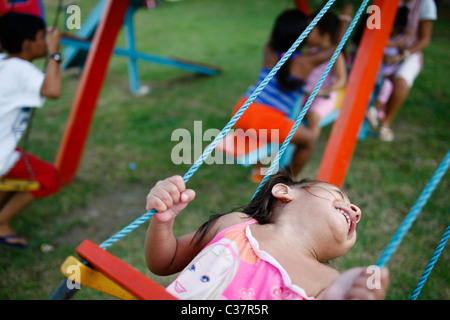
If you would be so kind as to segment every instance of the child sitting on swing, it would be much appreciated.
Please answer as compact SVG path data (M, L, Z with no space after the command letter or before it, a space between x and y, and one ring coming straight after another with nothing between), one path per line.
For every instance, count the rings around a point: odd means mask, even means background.
M303 42L278 71L276 75L266 86L236 123L235 128L245 131L255 130L258 137L263 132L267 132L268 141L280 144L286 139L293 125L297 115L293 115L296 105L304 92L306 81L315 68L329 61L337 46L336 41L340 40L346 28L347 21L341 21L336 32L335 41L327 47L315 52L302 52ZM239 110L249 97L298 38L308 25L311 19L297 9L291 9L283 12L277 17L268 42L264 47L263 52L262 64L257 81L244 94L233 109L233 115ZM315 138L311 129L304 126L299 126L291 141L295 148L290 165L290 169L294 176L298 175L307 163L312 152ZM262 164L256 162L252 174L252 180L259 183L263 177L260 171ZM346 6L342 11L346 13L352 10L350 6Z
M0 17L0 33L1 47L9 53L0 55L0 178L33 179L39 182L40 186L37 191L9 192L0 192L0 244L12 247L26 247L26 241L23 237L15 233L10 224L13 218L36 198L44 197L56 193L59 189L59 175L53 165L17 148L19 142L28 124L31 108L37 108L42 106L46 98L57 99L61 94L61 78L59 49L60 37L58 30L54 29L46 33L45 22L40 18L33 15L10 12ZM45 74L32 64L35 59L49 56L47 70Z
M213 216L195 232L177 237L172 233L175 218L195 196L195 192L187 188L181 176L173 176L157 183L147 196L147 210L153 209L157 211L150 222L145 245L145 257L149 270L158 275L169 275L182 271L167 288L168 292L180 299L254 299L258 300L281 299L381 299L385 297L388 284L388 269L377 270L378 274L372 274L368 268L352 268L341 275L325 263L344 254L354 245L356 238L356 227L361 217L361 210L336 186L316 180L294 181L292 177L284 173L279 173L270 177L255 197L241 211Z

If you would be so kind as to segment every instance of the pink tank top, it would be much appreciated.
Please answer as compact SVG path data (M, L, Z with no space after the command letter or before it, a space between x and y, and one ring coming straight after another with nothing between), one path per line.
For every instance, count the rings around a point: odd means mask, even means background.
M259 249L259 244L252 235L249 226L257 222L255 219L230 227L220 232L177 277L167 288L168 292L180 299L189 299L256 300L298 300L315 299L307 296L304 290L291 282L289 275L273 256Z

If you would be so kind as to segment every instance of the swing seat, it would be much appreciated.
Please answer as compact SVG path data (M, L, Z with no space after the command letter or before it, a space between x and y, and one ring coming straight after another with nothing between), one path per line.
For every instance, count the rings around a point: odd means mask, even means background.
M215 151L224 155L227 160L227 163L235 163L233 161L246 167L261 162L266 163L269 158L273 158L276 154L281 146L276 143L268 143L263 140L259 142L256 136L243 132L243 130L234 130L236 131L231 131L220 141L215 150ZM343 96L345 89L341 89L335 109L321 120L319 124L322 128L332 124L338 117ZM282 165L287 165L293 153L293 149L289 148L286 153L281 162Z
M258 162L262 162L266 159L271 158L272 154L271 150L277 150L278 144L267 143L267 141L259 140L255 135L249 134L241 130L236 130L228 133L217 145L215 151L222 153L226 158L226 163L237 163L247 167Z
M117 290L118 285L124 289L120 291L122 295L126 290L126 295L132 299L153 300L176 300L176 298L168 292L161 286L146 276L100 247L96 244L89 240L84 240L75 251L94 268L98 272L95 274L84 269L85 275L90 272L89 276L99 278L95 280L90 280L91 284L96 281L98 285L111 288L111 282L118 284L111 290ZM103 276L99 277L100 273L110 280L106 285ZM84 274L81 273L81 280ZM62 273L66 273L67 268Z
M9 192L35 191L39 189L40 185L38 181L23 179L1 178L0 181L0 191Z
M75 257L73 256L69 256L60 267L60 270L66 278L80 284L123 300L136 300L139 299L114 281L107 277L102 273L92 268Z

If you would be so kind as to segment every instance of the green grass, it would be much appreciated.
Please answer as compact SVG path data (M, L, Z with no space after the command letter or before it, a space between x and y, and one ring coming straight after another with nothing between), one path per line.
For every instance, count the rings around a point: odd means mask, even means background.
M184 128L193 133L193 121L203 121L203 129L224 127L238 98L256 78L261 60L261 51L277 14L292 3L287 1L259 0L222 1L193 0L172 3L164 2L155 10L140 9L135 16L137 44L140 51L169 56L177 56L220 66L224 72L214 77L197 76L185 71L143 62L138 64L142 82L153 89L147 96L135 97L128 93L127 60L114 56L111 61L76 178L56 195L35 202L14 220L14 228L29 240L29 249L17 250L0 247L0 299L46 299L63 279L59 267L66 257L73 254L80 241L88 238L99 244L145 212L145 197L152 185L158 180L174 174L184 175L190 165L174 165L170 157L172 149L178 142L170 140L174 129ZM358 231L358 241L351 251L333 264L341 270L375 263L384 248L432 175L449 148L450 96L447 72L450 68L448 30L450 26L449 12L444 9L434 27L433 41L425 52L425 67L394 124L396 139L393 143L385 143L373 138L358 142L344 186L351 199L363 209L363 216ZM391 283L387 299L407 299L411 293L449 222L448 199L449 181L447 173L389 263ZM227 211L250 200L257 186L249 181L249 170L239 165L203 165L189 181L189 186L197 191L197 198L177 220L175 233L180 234L194 230L213 212ZM72 72L64 74L64 93L58 101L48 101L43 109L37 112L29 143L29 150L50 162L54 161L79 82L78 74ZM143 245L147 223L111 247L108 251L165 286L172 277L155 277L145 267ZM447 249L442 254L418 299L450 299L450 272L448 268L450 257ZM316 176L331 127L324 131L303 176ZM111 299L108 295L83 287L73 299ZM91 1L78 0L83 20L95 4ZM49 22L54 18L55 1L44 1ZM55 252L44 254L38 248L43 242L55 245ZM117 45L124 46L124 35L120 34ZM136 171L128 168L129 162L136 162Z

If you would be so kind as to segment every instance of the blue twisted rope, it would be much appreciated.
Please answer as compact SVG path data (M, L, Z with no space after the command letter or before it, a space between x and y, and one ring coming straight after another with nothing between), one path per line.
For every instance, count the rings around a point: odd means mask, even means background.
M441 163L426 186L425 187L414 205L397 230L393 237L384 250L376 264L378 266L381 268L385 266L394 253L408 231L427 202L432 193L435 189L446 172L450 164L450 149Z
M234 115L222 130L189 169L182 178L186 184L188 181L209 156L219 143L256 98L265 87L270 80L275 76L277 72L295 51L322 17L335 1L336 0L329 0L298 38L291 47L272 69L271 71L254 91L241 108ZM147 221L157 212L153 209L147 212L127 226L103 242L100 247L106 250L108 248L116 242L121 239Z
M412 300L416 300L429 276L444 248L447 242L450 237L450 225L449 225L446 230L435 251L432 256L416 286L410 298L408 299Z
M318 92L329 72L332 67L337 59L349 37L356 24L363 12L369 1L368 0L364 0L336 49L325 69L321 77L317 83L313 91L309 97L305 105L297 117L291 130L279 150L272 163L260 184L257 189L253 197L254 198L272 174L276 173L278 171L279 163L281 158L302 121L305 115L309 109Z

